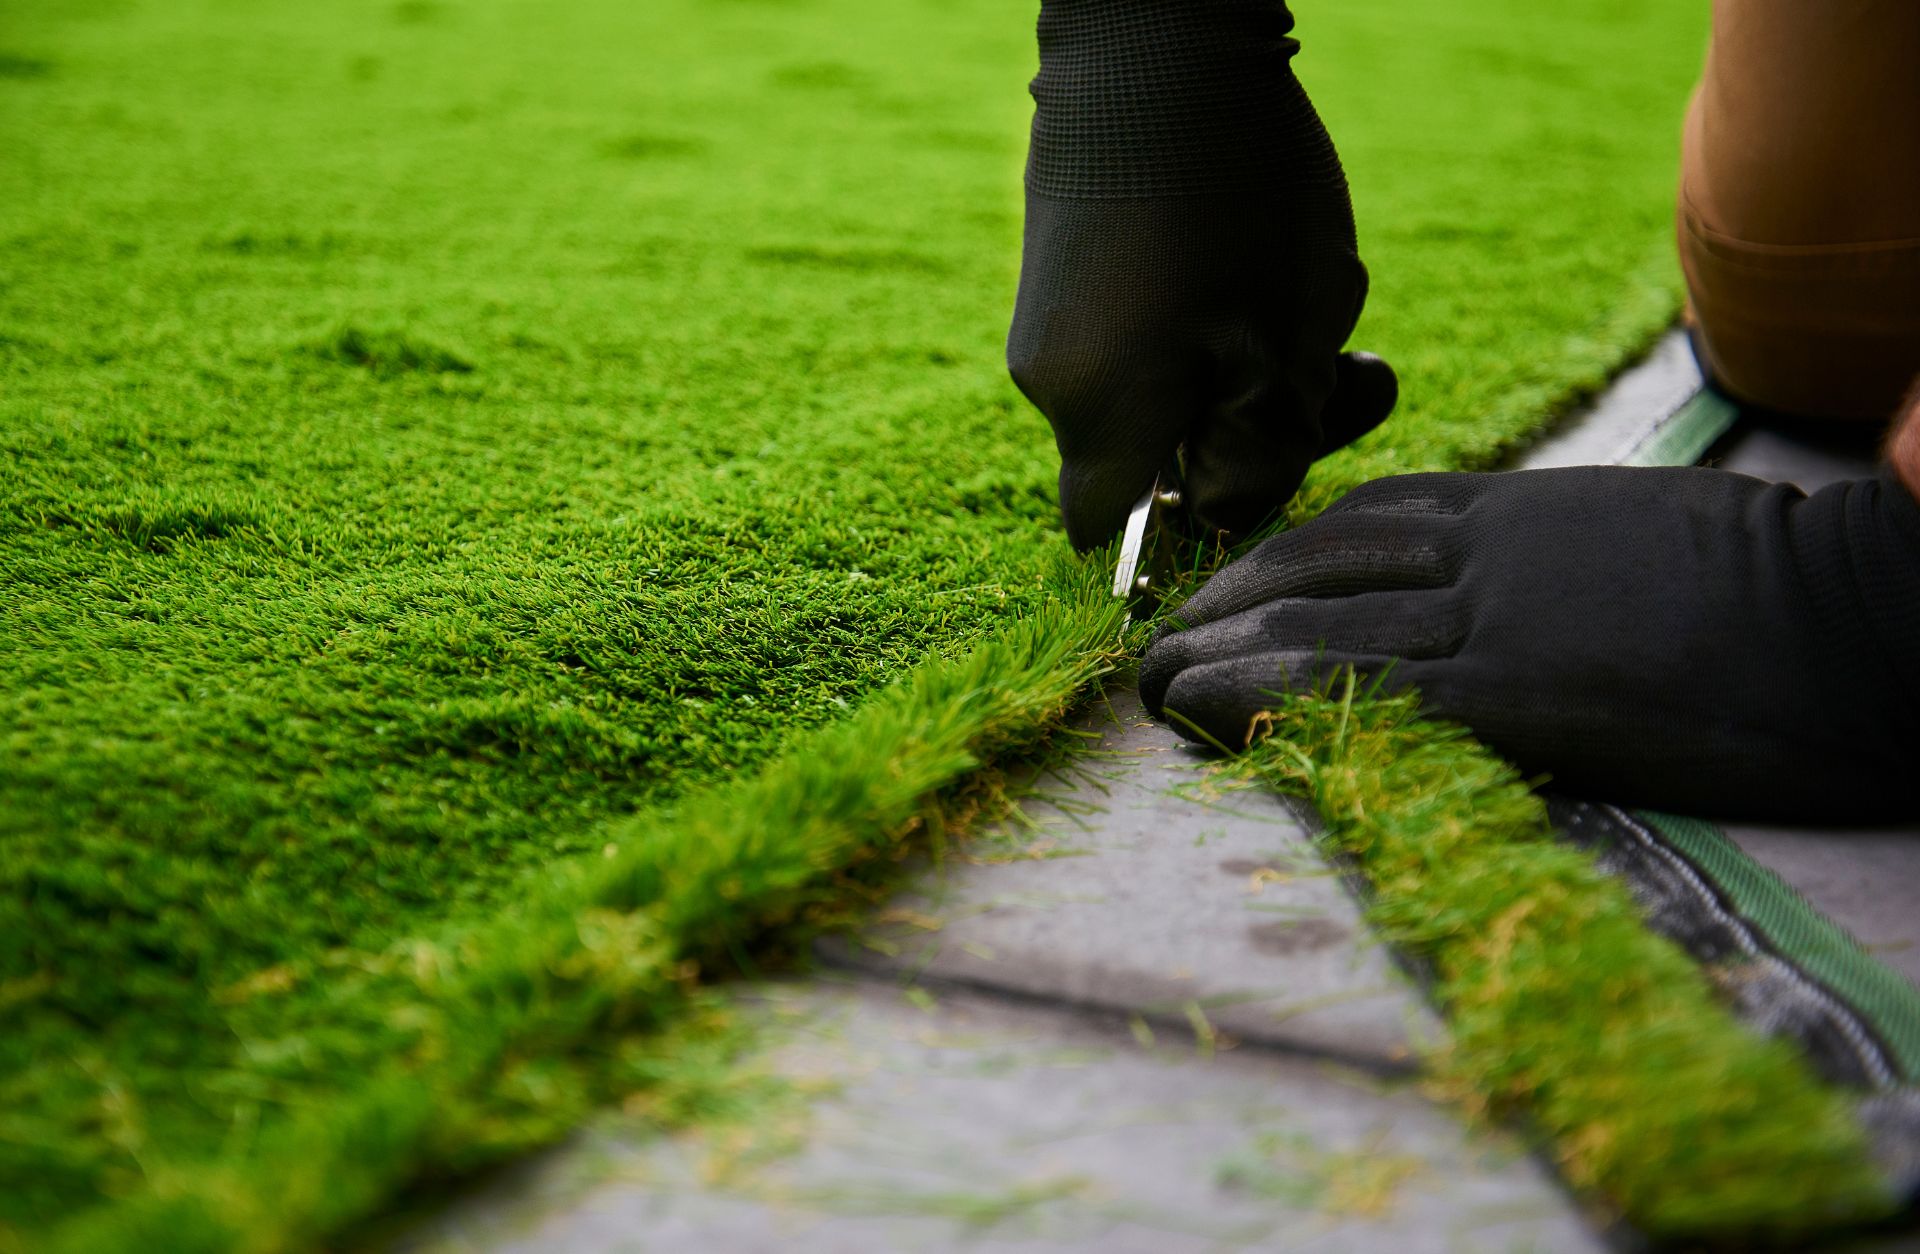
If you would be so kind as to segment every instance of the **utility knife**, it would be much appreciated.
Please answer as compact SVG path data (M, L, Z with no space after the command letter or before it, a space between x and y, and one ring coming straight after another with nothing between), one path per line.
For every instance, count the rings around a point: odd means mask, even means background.
M1181 539L1190 531L1180 470L1177 463L1164 470L1131 509L1124 528L1111 593L1129 603L1129 618L1144 609L1149 613L1169 589L1175 568L1176 550Z

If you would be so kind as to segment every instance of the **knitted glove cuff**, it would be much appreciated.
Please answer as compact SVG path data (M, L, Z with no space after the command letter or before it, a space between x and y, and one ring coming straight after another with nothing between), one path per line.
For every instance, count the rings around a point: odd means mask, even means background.
M1066 199L1135 198L1319 185L1345 185L1335 150L1289 64L1299 44L1289 36L1294 21L1283 0L1044 0L1039 20L1040 71L1030 86L1036 105L1027 175L1029 192Z
M1879 525L1872 528L1869 555L1864 559L1875 585L1869 592L1882 641L1894 653L1894 666L1904 679L1906 693L1911 702L1909 728L1920 732L1920 506L1897 474L1888 467L1876 482L1873 506Z
M1829 486L1801 504L1794 529L1795 550L1816 604L1823 610L1828 638L1845 663L1859 668L1863 690L1887 693L1890 704L1904 711L1904 736L1920 736L1920 507L1890 468L1877 477Z

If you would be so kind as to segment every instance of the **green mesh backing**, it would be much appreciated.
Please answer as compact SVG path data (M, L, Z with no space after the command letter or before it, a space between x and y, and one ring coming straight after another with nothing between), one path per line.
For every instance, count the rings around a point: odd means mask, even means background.
M1716 885L1731 907L1763 936L1775 951L1846 1002L1867 1022L1889 1050L1904 1082L1920 1081L1920 989L1866 952L1854 938L1818 911L1774 873L1753 860L1714 824L1691 818L1642 811L1639 817L1651 824L1670 845Z
M1726 398L1708 389L1703 389L1692 396L1622 459L1622 464L1638 466L1687 466L1698 462L1715 442L1733 426L1739 415L1739 408Z

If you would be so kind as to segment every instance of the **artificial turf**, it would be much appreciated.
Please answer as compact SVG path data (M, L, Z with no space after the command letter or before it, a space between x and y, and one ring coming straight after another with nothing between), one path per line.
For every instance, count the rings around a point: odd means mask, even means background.
M208 1246L294 1243L373 1211L401 1185L556 1133L593 1088L555 1079L581 1041L670 1011L675 974L734 915L743 944L864 842L899 833L899 798L873 796L875 764L934 762L901 777L930 792L1040 727L1102 660L1112 629L1062 575L1049 436L1005 379L1000 349L1014 281L1032 11L985 0L706 0L330 4L18 0L0 18L0 957L0 1244L205 1232ZM1651 0L1381 2L1302 7L1300 67L1348 161L1374 293L1359 339L1401 367L1405 401L1390 428L1319 472L1304 509L1371 473L1487 463L1616 366L1673 312L1666 238L1678 111L1698 58L1704 15ZM621 977L562 951L600 926L646 930ZM937 657L1008 666L999 706L938 685ZM597 860L653 878L658 896L570 897ZM706 847L779 863L780 876L676 877ZM774 774L703 802L703 791L786 751ZM837 815L860 833L812 842L816 813ZM869 707L866 742L831 727ZM309 1192L274 1193L299 1162Z
M1795 1044L1738 1028L1711 981L1678 946L1648 930L1628 885L1600 870L1588 853L1556 838L1542 801L1515 771L1459 729L1421 719L1415 697L1364 692L1349 673L1321 692L1294 694L1261 722L1253 747L1223 770L1309 797L1328 824L1323 843L1366 876L1368 917L1379 935L1423 964L1432 997L1447 1015L1447 1038L1427 1058L1430 1087L1476 1116L1516 1119L1533 1128L1564 1176L1601 1214L1673 1243L1709 1239L1728 1248L1777 1243L1811 1231L1884 1219L1902 1204L1875 1167L1855 1107L1861 1098L1819 1083Z

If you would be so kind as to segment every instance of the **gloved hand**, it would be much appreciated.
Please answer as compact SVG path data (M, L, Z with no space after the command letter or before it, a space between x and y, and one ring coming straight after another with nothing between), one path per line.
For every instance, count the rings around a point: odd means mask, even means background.
M1282 0L1042 0L1021 280L1007 353L1013 378L1052 423L1061 456L1061 508L1070 539L1082 551L1107 542L1180 444L1188 444L1187 497L1202 523L1234 533L1254 529L1290 499L1314 459L1355 439L1385 418L1397 396L1394 373L1377 357L1339 354L1362 309L1368 281L1357 252L1346 181L1332 143L1290 67L1292 18Z
M1190 629L1163 631L1144 658L1140 688L1150 711L1180 716L1230 748L1245 745L1255 712L1280 704L1273 694L1315 686L1341 665L1386 678L1388 689L1416 686L1429 712L1465 724L1528 772L1547 772L1558 789L1609 801L1724 817L1872 821L1920 817L1920 506L1892 474L1833 485L1808 498L1797 489L1716 470L1589 467L1494 474L1419 474L1366 483L1305 526L1272 538L1216 575L1174 615Z

